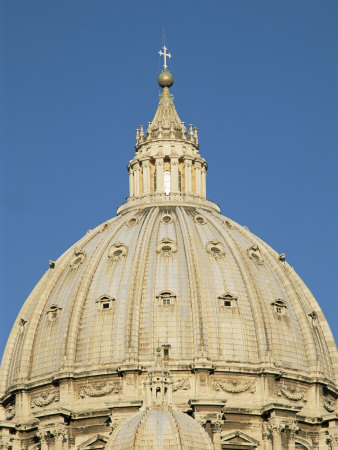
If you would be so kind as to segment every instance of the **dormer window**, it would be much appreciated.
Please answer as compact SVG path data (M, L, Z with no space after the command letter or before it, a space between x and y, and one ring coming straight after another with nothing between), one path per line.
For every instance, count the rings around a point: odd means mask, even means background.
M230 293L231 292L226 292L226 293L219 296L218 299L220 300L220 304L223 308L228 309L233 307L236 305L237 297Z
M59 315L62 308L57 306L57 305L54 304L50 306L46 313L47 317L49 321L54 321Z
M276 300L271 303L271 304L274 308L276 313L280 315L282 315L286 313L287 311L287 305L285 301L281 299L276 299Z
M159 305L164 306L169 306L174 304L174 299L175 301L176 296L173 292L169 291L162 291L155 297L159 299Z
M96 302L98 305L99 309L103 310L107 310L111 309L115 300L116 299L112 297L105 294L104 294L96 300Z

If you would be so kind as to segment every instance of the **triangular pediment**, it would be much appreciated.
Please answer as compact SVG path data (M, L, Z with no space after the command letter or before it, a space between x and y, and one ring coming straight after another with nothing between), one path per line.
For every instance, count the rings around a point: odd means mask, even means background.
M77 448L80 450L97 450L104 449L108 440L109 439L105 436L100 434L97 434L84 442Z
M239 449L244 448L242 449L251 448L256 448L259 443L258 441L243 433L239 431L238 431L227 434L221 437L222 448L226 449L228 447L236 448L238 447Z

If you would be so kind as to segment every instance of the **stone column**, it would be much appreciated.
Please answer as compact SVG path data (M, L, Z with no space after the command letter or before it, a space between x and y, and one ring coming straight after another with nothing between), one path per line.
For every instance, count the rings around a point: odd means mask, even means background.
M176 157L171 157L170 161L171 163L171 192L175 194L175 193L179 193L178 174L178 158Z
M133 197L134 195L134 177L133 170L130 165L128 168L129 178L129 185L130 197Z
M295 450L295 436L299 429L298 425L296 420L292 420L294 421L289 422L287 426L288 432L289 433L288 438L288 449L291 450Z
M270 433L269 426L267 422L264 422L263 425L262 434L262 438L263 450L272 450L272 448L270 438Z
M192 185L191 174L192 160L188 159L186 159L184 160L185 178L185 193L187 194L191 194L191 187Z
M40 438L40 444L41 450L48 450L48 444L47 439L48 439L44 431L42 431L38 433L38 435Z
M338 434L329 434L328 438L326 440L327 445L328 443L328 448L331 450L338 450Z
M269 424L269 430L271 431L273 440L273 447L272 445L273 450L282 450L282 445L281 432L283 431L284 427L284 426L281 422L276 420L272 420Z
M156 193L159 194L163 194L164 192L164 171L163 173L164 164L163 157L157 157L155 158L156 172Z
M213 439L214 449L217 450L221 450L221 436L222 426L223 422L220 420L216 420L212 422Z
M21 442L20 438L15 437L15 439L14 437L11 443L12 450L21 450Z
M201 171L201 162L197 161L195 163L195 171L196 189L196 193L197 195L201 195L202 194Z
M63 429L56 429L54 433L55 450L62 450L63 446L64 439L65 437L65 433Z
M148 159L146 159L142 161L143 171L143 193L146 195L150 195L151 191L150 180L150 160Z
M138 162L136 162L133 167L134 171L134 196L139 197L140 195L140 183L139 179L140 173L140 166Z
M206 168L205 164L202 164L201 173L201 193L202 197L206 198Z

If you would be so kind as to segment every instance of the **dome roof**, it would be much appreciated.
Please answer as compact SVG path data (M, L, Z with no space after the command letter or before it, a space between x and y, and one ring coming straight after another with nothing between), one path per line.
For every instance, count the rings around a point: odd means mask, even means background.
M165 345L169 354L169 365L190 366L200 358L209 360L217 367L238 369L291 371L303 376L321 375L333 381L337 362L335 345L327 323L317 303L305 285L285 259L246 228L221 215L211 208L168 202L161 205L130 208L87 234L59 258L50 268L37 285L22 308L9 338L2 365L2 392L25 380L29 382L50 379L68 374L97 374L116 369L131 361L150 367L157 344ZM168 425L174 415L165 412ZM157 417L163 412L149 413L149 417Z
M185 449L204 450L211 450L214 448L209 437L201 425L195 420L183 413L174 410L166 406L158 406L146 410L137 414L126 422L122 423L112 434L106 446L106 450L149 449L161 449L165 450L170 449L181 450Z

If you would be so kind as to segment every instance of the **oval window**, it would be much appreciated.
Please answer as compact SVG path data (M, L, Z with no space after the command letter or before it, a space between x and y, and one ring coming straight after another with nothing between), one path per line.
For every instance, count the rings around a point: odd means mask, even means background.
M172 217L169 215L165 215L164 217L163 215L162 222L166 223L170 223L172 221Z
M171 246L165 245L166 246L162 246L161 250L164 252L170 252L172 250Z

